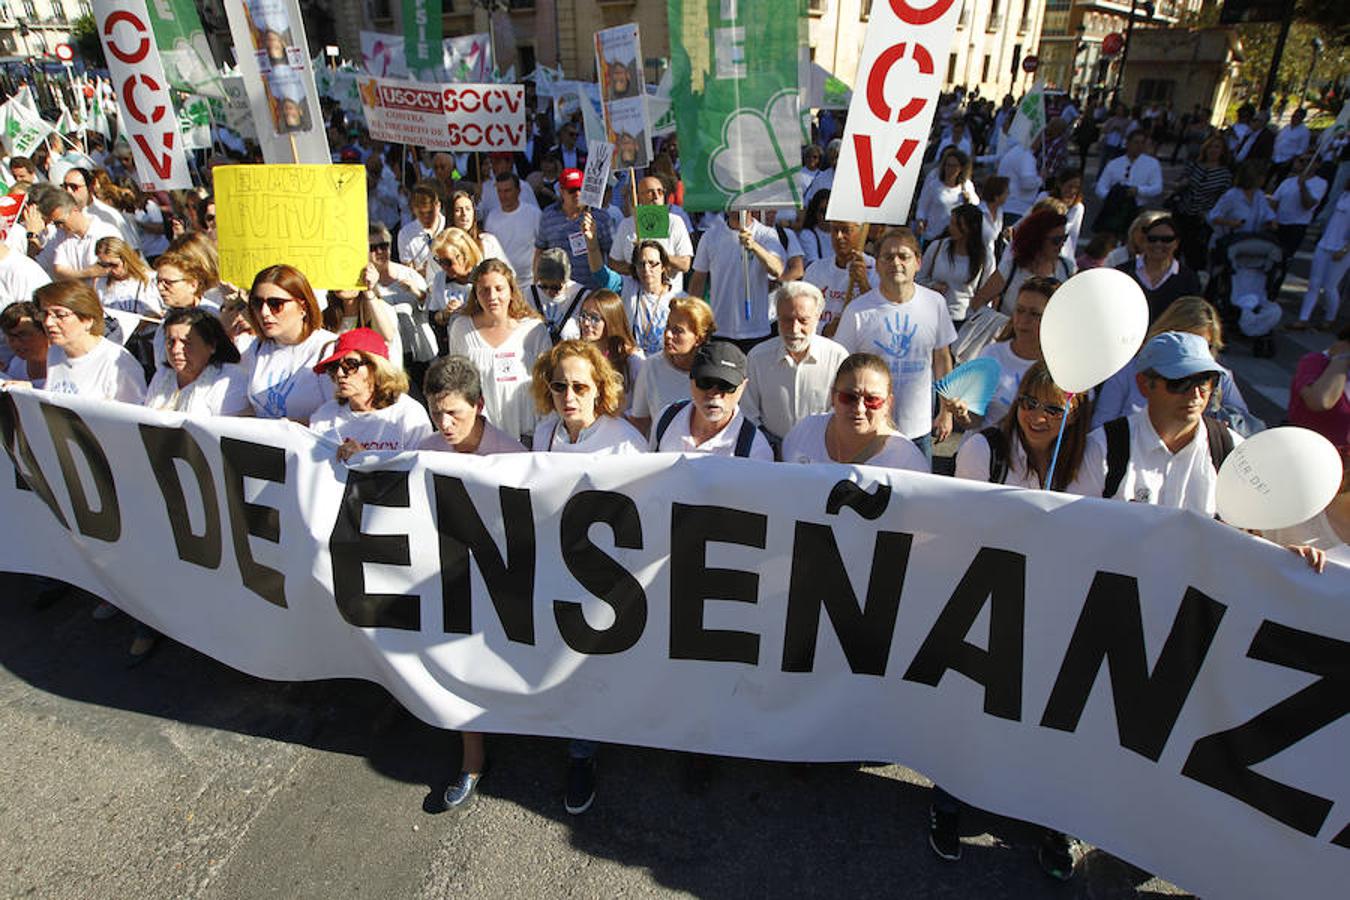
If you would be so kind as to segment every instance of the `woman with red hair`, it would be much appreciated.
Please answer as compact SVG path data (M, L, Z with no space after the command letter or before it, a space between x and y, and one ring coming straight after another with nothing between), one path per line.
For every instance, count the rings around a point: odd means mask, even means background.
M1050 277L1062 282L1075 274L1076 266L1073 260L1063 255L1067 234L1067 217L1053 208L1035 209L1018 222L1013 231L1010 250L999 263L998 269L977 293L971 303L971 312L988 305L1001 311L1003 297L1018 297L1022 282L1033 276Z

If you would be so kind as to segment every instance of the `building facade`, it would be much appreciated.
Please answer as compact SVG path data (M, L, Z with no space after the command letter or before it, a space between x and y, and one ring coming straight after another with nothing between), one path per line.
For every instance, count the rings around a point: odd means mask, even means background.
M54 49L58 44L71 42L70 26L73 21L81 16L93 13L89 0L0 0L0 59L11 62L48 59L54 60Z

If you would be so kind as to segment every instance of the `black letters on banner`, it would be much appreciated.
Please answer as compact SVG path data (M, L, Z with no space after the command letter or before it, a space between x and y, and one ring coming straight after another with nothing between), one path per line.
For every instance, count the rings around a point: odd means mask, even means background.
M890 652L913 536L905 533L879 532L876 536L865 604L860 608L831 527L823 525L797 521L785 629L782 669L786 672L810 672L813 668L822 605L824 607L853 673L884 676Z
M1121 746L1156 762L1160 757L1207 654L1227 607L1191 587L1187 589L1151 675L1148 668L1137 580L1121 574L1098 572L1088 593L1040 724L1047 727L1074 732L1104 661L1108 669Z
M533 608L536 546L530 491L502 486L499 491L507 549L506 564L460 479L433 474L443 594L443 628L448 633L472 634L472 600L470 570L470 552L476 561L505 634L510 641L530 645L535 644Z
M635 502L629 497L619 493L591 490L577 493L569 499L562 513L560 531L562 558L569 571L582 586L613 609L616 620L608 629L597 631L586 622L580 602L556 600L552 603L561 638L576 652L591 654L612 654L628 650L641 638L647 619L646 593L636 578L590 540L589 531L592 524L602 521L611 527L616 548L641 549L643 545L641 523Z
M1259 628L1246 654L1249 658L1321 676L1318 680L1239 726L1198 739L1193 746L1181 774L1216 789L1307 835L1317 836L1333 805L1333 801L1285 784L1253 771L1250 767L1271 758L1337 720L1350 712L1350 643L1266 621Z
M16 487L22 490L32 490L46 504L62 527L69 529L69 525L57 502L48 482L37 463L35 456L23 430L16 404L8 392L0 392L0 431L3 435L4 447L12 462L16 475Z
M329 547L332 564L335 603L344 620L356 627L420 630L420 597L415 594L372 594L365 592L364 563L375 563L408 566L411 560L407 535L366 534L360 530L366 504L394 508L407 508L410 503L407 471L362 472L349 470L342 503L330 537Z
M121 532L120 510L110 465L101 447L86 423L72 410L40 401L40 407L52 438L60 469L66 483L78 529L84 535L111 543L119 540ZM78 448L89 468L99 497L99 508L96 512L90 507L71 449L72 444Z
M984 712L1015 721L1020 720L1021 708L1025 598L1025 556L1008 550L981 548L930 631L905 674L903 679L936 687L947 670L954 669L985 687ZM983 650L964 639L988 599L990 606L988 650Z
M257 562L253 557L249 542L250 535L277 544L280 540L280 515L277 509L246 501L244 497L244 478L249 477L284 484L286 480L286 455L283 449L222 436L221 446L227 502L230 515L232 539L242 582L249 589L267 601L281 607L286 607L283 573Z
M703 628L704 602L714 599L756 604L759 576L753 572L706 567L706 549L709 542L732 543L763 550L766 545L767 516L715 506L701 506L672 503L670 571L670 658L738 662L754 665L758 664L759 634Z
M139 429L151 467L164 500L178 556L181 560L209 569L218 569L222 557L222 539L218 499L210 466L199 445L185 429L140 424ZM205 514L204 534L198 536L192 532L183 486L175 463L180 458L192 469Z

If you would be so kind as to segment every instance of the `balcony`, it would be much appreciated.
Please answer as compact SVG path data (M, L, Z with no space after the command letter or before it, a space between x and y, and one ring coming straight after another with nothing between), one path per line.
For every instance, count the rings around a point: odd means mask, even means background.
M986 33L994 33L999 31L1003 28L1004 18L1002 13L998 12L994 12L989 15L986 25Z

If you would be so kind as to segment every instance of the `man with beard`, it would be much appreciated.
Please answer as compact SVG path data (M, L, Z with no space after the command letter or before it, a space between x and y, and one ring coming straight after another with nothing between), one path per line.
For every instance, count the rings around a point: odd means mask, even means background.
M676 401L662 410L654 425L651 444L653 452L695 452L774 461L774 452L766 436L739 410L739 402L746 389L746 356L737 346L725 341L710 341L697 349L690 370L691 400Z
M745 417L769 433L771 443L777 446L797 422L806 417L830 411L832 385L839 366L849 355L842 345L815 332L826 301L820 289L810 283L800 281L786 283L775 292L774 299L779 328L778 336L756 346L747 357L748 382L742 405Z

